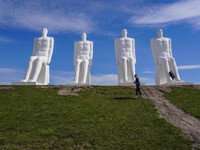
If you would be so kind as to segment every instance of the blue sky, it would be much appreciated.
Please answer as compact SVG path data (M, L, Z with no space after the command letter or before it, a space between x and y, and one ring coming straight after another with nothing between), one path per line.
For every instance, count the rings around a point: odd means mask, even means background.
M200 83L200 0L108 0L42 0L0 0L0 84L9 84L14 81L18 81L24 78L25 73L28 61L32 53L33 43L33 38L41 36L42 27L46 27L49 31L48 36L54 37L54 50L50 66L51 84L68 84L72 83L74 74L73 60L74 48L74 41L81 41L81 33L86 31L88 40L93 41L94 45L94 50L93 65L91 69L92 79L92 84L107 85L113 85L117 84L117 67L115 59L114 39L121 37L121 30L125 28L128 30L128 37L134 38L136 42L136 57L137 61L136 68L136 72L139 76L142 82L149 84L154 84L155 73L155 66L150 47L150 39L156 37L156 31L161 27L164 32L164 36L172 39L172 49L173 55L176 60L181 79L189 82Z

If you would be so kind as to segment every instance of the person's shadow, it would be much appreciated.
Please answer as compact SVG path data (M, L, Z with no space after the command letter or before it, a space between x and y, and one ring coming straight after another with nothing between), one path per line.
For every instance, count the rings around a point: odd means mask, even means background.
M116 97L112 99L116 100L129 100L134 98L132 97Z

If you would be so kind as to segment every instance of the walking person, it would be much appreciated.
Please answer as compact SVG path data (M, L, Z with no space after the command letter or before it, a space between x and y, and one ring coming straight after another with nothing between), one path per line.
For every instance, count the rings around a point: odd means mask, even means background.
M142 99L143 97L143 96L140 90L140 82L138 77L137 74L134 75L135 81L134 83L136 84L136 96L134 97L135 99L138 98L138 92L140 95Z

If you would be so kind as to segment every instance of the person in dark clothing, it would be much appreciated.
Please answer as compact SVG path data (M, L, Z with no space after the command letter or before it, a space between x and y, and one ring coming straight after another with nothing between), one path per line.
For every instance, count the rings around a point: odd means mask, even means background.
M133 98L138 98L138 92L140 95L142 99L143 97L143 96L140 90L140 82L138 77L136 73L134 76L135 78L135 82L134 82L136 85L136 96Z
M171 72L170 70L169 75L172 79L173 81L175 78L175 77L172 71Z

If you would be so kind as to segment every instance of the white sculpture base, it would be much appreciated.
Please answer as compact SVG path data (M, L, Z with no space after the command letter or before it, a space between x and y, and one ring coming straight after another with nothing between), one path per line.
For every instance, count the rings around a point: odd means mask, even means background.
M88 84L78 84L70 83L72 84L67 84L65 85L74 86L91 86Z
M193 82L172 82L170 83L166 83L161 85L193 85Z
M45 85L43 83L35 82L11 82L11 85Z
M119 86L134 86L136 84L134 83L119 83ZM140 85L145 85L145 83L141 82L140 81Z

